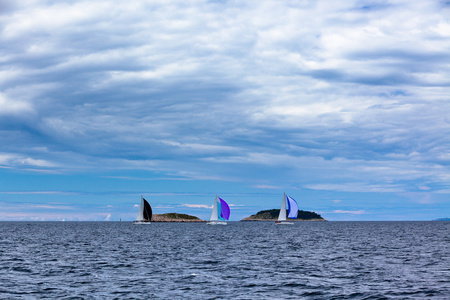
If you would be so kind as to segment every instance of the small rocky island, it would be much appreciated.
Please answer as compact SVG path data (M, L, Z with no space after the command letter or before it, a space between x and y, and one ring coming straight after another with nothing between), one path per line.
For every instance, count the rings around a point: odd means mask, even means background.
M256 214L243 219L240 221L276 221L278 217L280 210L281 209L273 209L269 210L264 210L260 211ZM324 219L318 214L314 212L299 210L298 214L297 219L287 219L290 221L327 221Z
M207 222L205 221L200 219L200 218L186 214L171 213L168 213L164 214L153 214L151 221L152 222Z

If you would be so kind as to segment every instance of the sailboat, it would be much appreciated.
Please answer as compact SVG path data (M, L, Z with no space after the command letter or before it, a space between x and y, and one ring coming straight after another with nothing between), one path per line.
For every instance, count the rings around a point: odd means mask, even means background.
M228 220L230 215L230 209L228 204L222 199L216 195L213 205L213 206L212 212L210 220L207 224L212 225L225 225L227 224L226 220Z
M133 224L149 224L151 223L152 215L152 209L150 205L146 199L145 200L141 194L141 203L139 213L137 218L136 221L133 222Z
M288 196L284 195L286 194L284 193L279 214L278 219L275 223L277 225L292 225L295 223L291 222L287 222L286 213L286 202L288 205L288 215L287 217L292 219L296 219L298 214L298 205L296 201L292 198Z

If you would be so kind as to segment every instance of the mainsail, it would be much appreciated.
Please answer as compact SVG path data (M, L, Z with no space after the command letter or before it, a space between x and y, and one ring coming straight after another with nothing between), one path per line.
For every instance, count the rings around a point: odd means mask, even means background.
M278 218L278 221L286 221L286 196L284 193L281 206Z
M218 209L217 198L217 194L213 204L212 213L210 219L210 221L218 221Z

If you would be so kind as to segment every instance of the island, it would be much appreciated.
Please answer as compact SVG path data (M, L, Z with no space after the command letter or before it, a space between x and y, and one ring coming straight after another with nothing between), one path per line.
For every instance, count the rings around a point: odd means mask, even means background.
M437 218L439 219L435 219L434 221L450 221L450 218Z
M257 213L241 220L242 221L276 221L278 217L280 210L281 209L273 209L269 210L264 210L260 211ZM327 221L323 218L318 214L314 212L299 210L298 213L297 219L287 219L290 221Z
M171 213L168 213L164 214L153 214L152 217L151 222L207 222L197 217L187 214Z

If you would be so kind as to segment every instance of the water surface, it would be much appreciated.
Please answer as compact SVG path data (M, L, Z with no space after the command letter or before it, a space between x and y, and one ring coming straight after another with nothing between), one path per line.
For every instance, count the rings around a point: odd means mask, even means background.
M232 222L225 226L208 226L203 223L153 223L149 225L135 225L125 222L0 222L0 298L26 299L33 298L132 298L239 299L350 299L447 299L450 294L450 222L299 222L292 226L276 226L271 222Z

